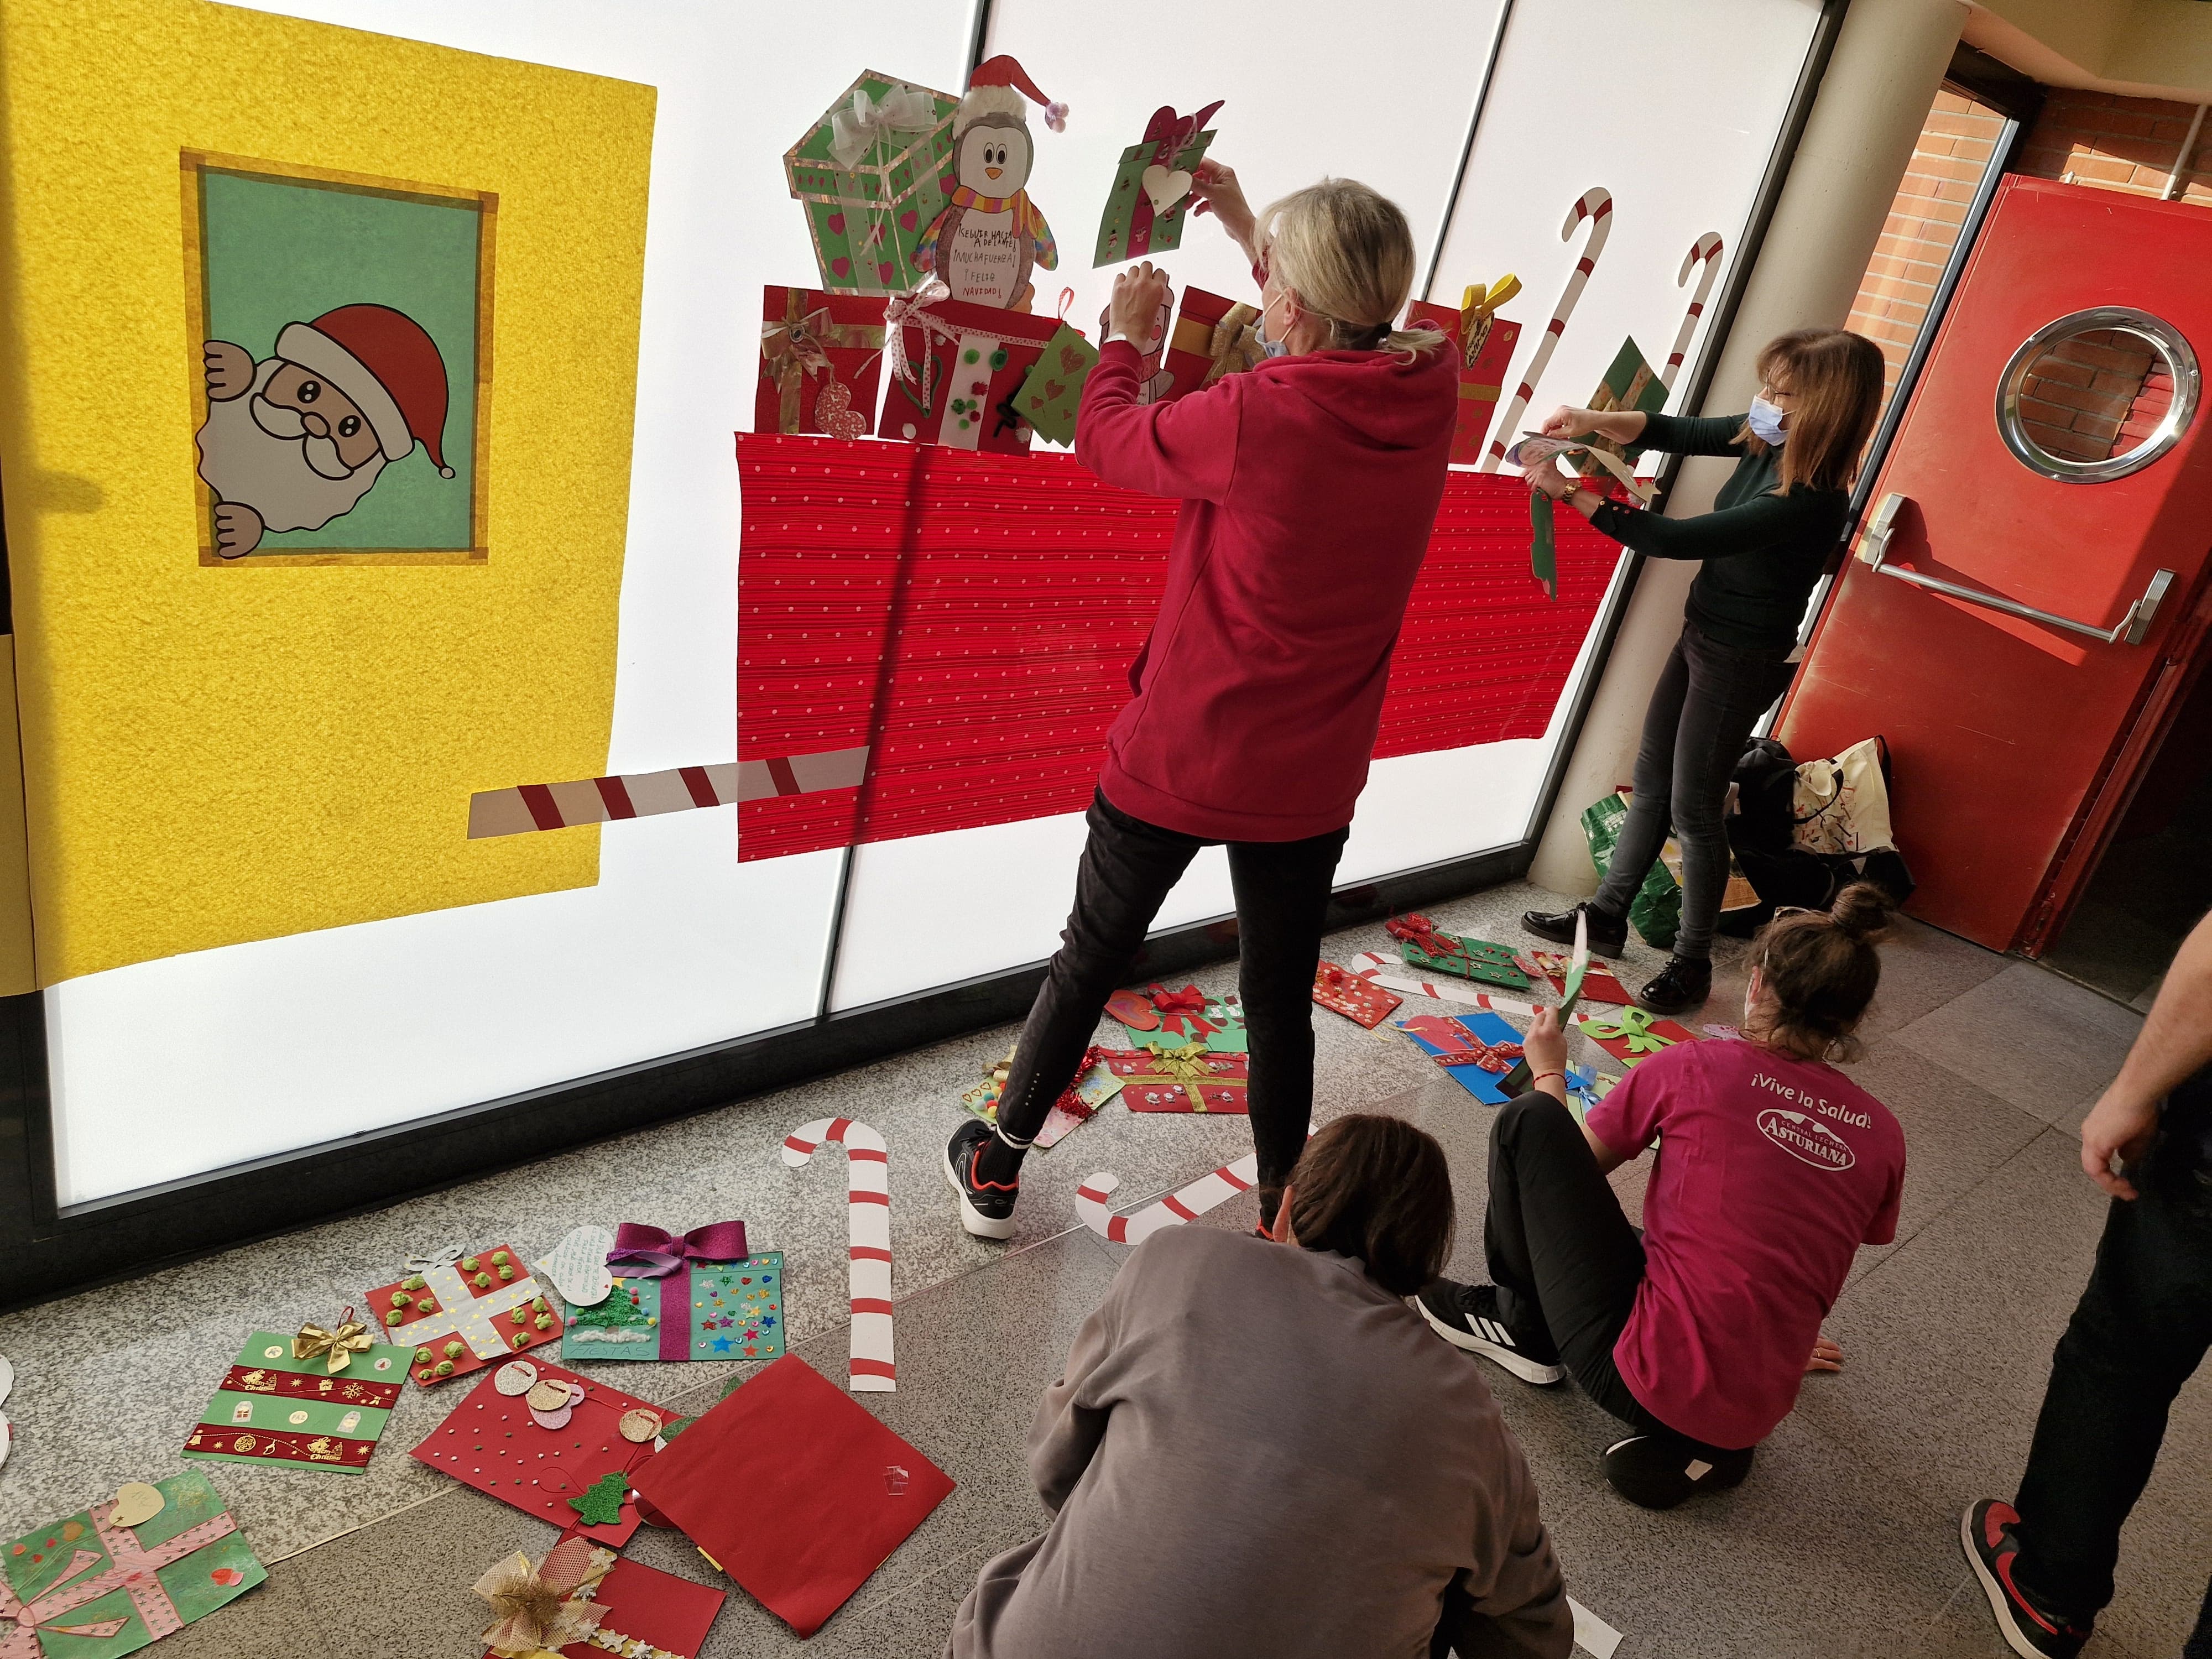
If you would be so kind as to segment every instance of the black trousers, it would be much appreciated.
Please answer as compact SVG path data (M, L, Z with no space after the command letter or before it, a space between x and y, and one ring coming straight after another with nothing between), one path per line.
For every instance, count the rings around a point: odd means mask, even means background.
M1713 1447L1672 1429L1648 1410L1625 1383L1613 1360L1613 1348L1627 1322L1647 1267L1644 1247L1568 1107L1537 1091L1510 1101L1492 1126L1485 1242L1488 1269L1507 1322L1518 1334L1547 1334L1579 1386L1595 1403L1639 1431L1668 1437L1699 1454L1738 1449Z
M1051 1107L1073 1079L1109 996L1124 982L1164 898L1207 841L1145 823L1120 811L1098 792L1087 814L1089 836L1079 868L1074 902L1057 952L1025 1023L1000 1105L999 1121L1010 1137L1033 1139ZM1249 1107L1261 1188L1279 1188L1303 1151L1312 1107L1314 1047L1311 994L1334 876L1349 830L1340 830L1302 841L1226 844L1239 927L1240 993L1249 1037Z
M1681 957L1706 960L1727 887L1729 851L1724 817L1729 784L1758 717L1786 690L1795 672L1784 651L1747 651L1716 644L1686 622L1652 693L1632 774L1633 797L1596 903L1611 915L1625 916L1672 830L1683 849L1681 926L1672 950Z
M2021 1516L2016 1579L2036 1600L2085 1627L2112 1598L2121 1528L2148 1479L2164 1435L2171 1403L2212 1346L2212 1068L2191 1079L2168 1100L2154 1146L2131 1176L2140 1196L2112 1200L2090 1279L2054 1354L2053 1368L2015 1505ZM2212 1655L2212 1592L2190 1653Z

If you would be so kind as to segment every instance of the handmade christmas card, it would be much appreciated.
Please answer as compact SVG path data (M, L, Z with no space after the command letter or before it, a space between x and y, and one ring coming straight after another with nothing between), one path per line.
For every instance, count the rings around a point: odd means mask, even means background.
M1520 325L1496 315L1497 308L1521 291L1518 279L1509 275L1490 288L1469 284L1459 309L1416 301L1408 307L1408 326L1425 322L1442 328L1453 340L1459 357L1459 404L1449 459L1453 464L1473 465L1482 461L1488 431L1501 398L1504 380L1518 338Z
M1026 189L1033 168L1035 141L1026 118L1030 103L1043 106L1046 127L1054 132L1064 131L1066 106L1048 100L1015 58L1002 53L975 67L955 117L946 202L916 248L916 263L936 274L954 301L1004 309L1028 310L1033 296L1032 270L1057 267L1056 239Z
M1024 420L1048 441L1066 447L1073 445L1081 397L1090 373L1098 360L1098 351L1079 331L1062 321L1016 392L1016 404Z
M1323 961L1318 965L1312 996L1316 1003L1371 1030L1402 1005L1402 997L1337 964Z
M1530 975L1548 981L1555 991L1564 994L1571 962L1567 953L1524 949L1516 954L1515 963ZM1587 968L1581 981L1580 1000L1622 1006L1633 1005L1634 997L1613 972L1593 965Z
M1673 1020L1655 1016L1640 1007L1627 1006L1607 1017L1580 1016L1573 1022L1577 1028L1611 1055L1632 1066L1654 1054L1680 1042L1698 1040L1696 1033Z
M1022 453L1029 450L1030 428L1016 400L1019 390L1062 325L1057 319L954 300L933 280L916 294L893 300L886 308L886 363L889 376L880 436L990 453Z
M617 1556L614 1550L574 1533L561 1540L536 1567L520 1553L486 1571L472 1588L490 1605L494 1620L480 1638L490 1659L539 1659L550 1651L574 1659L610 1653L627 1659L697 1659L714 1620L727 1597L724 1591Z
M1496 1013L1479 1012L1456 1016L1418 1015L1393 1023L1425 1052L1435 1058L1454 1081L1486 1103L1502 1104L1509 1097L1502 1085L1505 1077L1523 1057L1520 1033Z
M1443 973L1510 989L1527 989L1529 981L1516 964L1510 947L1438 931L1426 916L1414 914L1389 920L1385 925L1387 932L1400 940L1403 963L1430 973Z
M956 98L866 70L786 154L783 161L790 193L804 205L811 240L824 289L880 296L912 290L926 273L915 257L925 231L941 214L947 197L940 181L951 152Z
M1626 339L1601 379L1587 407L1593 411L1638 410L1649 414L1662 412L1668 397L1668 387L1646 360L1632 337ZM1594 433L1585 441L1589 447L1573 461L1577 470L1587 477L1617 473L1620 467L1607 465L1601 457L1609 457L1621 466L1627 465L1622 444Z
M1168 340L1162 366L1173 378L1161 401L1168 401L1208 386L1225 375L1249 369L1264 359L1265 352L1258 339L1259 307L1234 301L1201 289L1186 288L1181 298L1181 313Z
M1102 219L1094 255L1094 268L1179 247L1193 177L1216 134L1204 125L1223 105L1218 100L1188 116L1179 116L1171 106L1163 106L1150 117L1142 141L1122 151Z
M1095 1114L1096 1109L1123 1086L1106 1062L1111 1051L1094 1046L1086 1052L1075 1079L1053 1106L1031 1144L1034 1150L1048 1150ZM1014 1052L1012 1048L988 1073L982 1081L963 1093L960 1100L964 1109L988 1122L995 1123L999 1100L1009 1074Z
M480 1370L486 1363L560 1338L561 1320L520 1256L508 1246L500 1244L467 1254L457 1247L408 1264L411 1271L400 1281L370 1291L366 1297L373 1327L380 1328L389 1341L412 1349L411 1370L416 1381L426 1387Z
M365 1332L359 1323L342 1320L332 1333L309 1325L297 1337L258 1330L247 1340L188 1437L182 1453L188 1458L246 1462L280 1462L358 1473L365 1468L404 1384L412 1351L403 1347L364 1342L358 1350L347 1346L347 1331Z
M1179 1048L1194 1043L1218 1053L1244 1053L1249 1046L1240 1001L1233 993L1216 999L1191 985L1173 992L1156 984L1141 993L1119 993L1108 1002L1108 1012L1120 1021L1137 1044L1157 1049Z
M879 389L884 326L883 304L872 298L770 285L764 289L762 363L756 399L755 431L821 434L854 440L872 433Z
M952 1480L846 1393L793 1356L763 1369L696 1420L635 1474L640 1495L693 1540L702 1553L803 1638L812 1635L856 1591L953 1489Z
M0 1652L11 1659L109 1659L136 1651L234 1600L267 1577L206 1475L192 1469L155 1482L127 1484L112 1498L15 1539L0 1560Z
M1109 1053L1106 1061L1121 1084L1121 1096L1131 1111L1247 1114L1248 1056L1240 1053L1219 1053L1194 1043L1178 1048L1149 1049Z
M763 1251L726 1262L690 1263L687 1279L616 1277L609 1297L593 1307L570 1310L562 1352L565 1360L618 1359L647 1360L762 1359L780 1357L784 1351L785 1322L781 1297L783 1256L780 1251Z
M665 1408L540 1359L516 1358L484 1376L411 1454L429 1467L550 1522L618 1548L628 1540L641 1522L631 1492L632 1476L651 1456L664 1425L677 1415Z

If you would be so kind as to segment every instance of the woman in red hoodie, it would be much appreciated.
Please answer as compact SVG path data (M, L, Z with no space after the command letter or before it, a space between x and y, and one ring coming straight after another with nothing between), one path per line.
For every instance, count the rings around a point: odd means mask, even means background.
M1403 213L1366 185L1328 179L1253 215L1229 168L1210 161L1199 169L1192 194L1255 260L1268 362L1168 404L1139 404L1140 351L1168 295L1166 277L1145 264L1117 277L1106 343L1085 391L1077 428L1077 457L1103 480L1182 501L1159 617L1130 672L1133 696L1112 726L1063 943L1027 1019L993 1127L970 1119L951 1137L944 1164L969 1232L997 1239L1011 1235L1022 1156L1076 1071L1108 997L1127 975L1161 904L1201 847L1226 843L1240 927L1242 998L1249 1038L1249 1107L1265 1221L1304 1144L1312 1096L1311 988L1335 868L1367 771L1393 650L1443 490L1457 397L1456 368L1437 331L1393 330L1413 283L1416 254Z

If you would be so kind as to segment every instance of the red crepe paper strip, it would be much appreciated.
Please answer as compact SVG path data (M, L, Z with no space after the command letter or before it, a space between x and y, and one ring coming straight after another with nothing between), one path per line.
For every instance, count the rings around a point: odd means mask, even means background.
M1108 728L1129 696L1128 668L1156 617L1178 504L1102 483L1065 453L974 454L936 446L744 434L736 439L742 489L738 694L739 761L868 748L869 774L860 785L739 803L739 858L745 860L1082 811L1092 796ZM1382 757L1543 735L1620 552L1574 514L1559 533L1559 601L1554 605L1528 581L1528 489L1516 477L1452 473L1393 658L1374 755Z

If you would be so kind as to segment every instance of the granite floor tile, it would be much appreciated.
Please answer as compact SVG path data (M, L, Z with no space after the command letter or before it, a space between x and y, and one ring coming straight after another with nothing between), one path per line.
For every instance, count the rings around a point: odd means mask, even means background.
M1860 1034L1869 1041L1893 1034L2002 972L2014 960L1909 917L1899 917L1890 939L1881 946L1882 972L1881 984Z
M2142 1022L2131 1010L2027 963L2016 963L1895 1032L1894 1042L1915 1049L1996 1097L2054 1123L2115 1073Z

